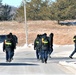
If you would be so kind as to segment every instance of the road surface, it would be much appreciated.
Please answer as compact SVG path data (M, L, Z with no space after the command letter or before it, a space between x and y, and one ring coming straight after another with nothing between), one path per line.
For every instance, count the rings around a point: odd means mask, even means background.
M42 64L40 60L39 62L36 58L35 51L34 52L33 48L25 48L27 49L23 48L24 49L18 48L16 52L15 50L15 54L14 58L11 63L6 62L5 57L5 53L4 52L0 52L0 75L50 75L57 74L55 75L59 74L57 75L62 74L60 75L65 74L63 75L68 74L66 75L74 74L71 70L66 68L58 63L60 62L58 61L64 61L65 60L70 61L72 60L67 57L59 57L55 55L58 53L63 51L59 50L54 51L53 55L52 53L52 58L49 58L47 64L43 63Z

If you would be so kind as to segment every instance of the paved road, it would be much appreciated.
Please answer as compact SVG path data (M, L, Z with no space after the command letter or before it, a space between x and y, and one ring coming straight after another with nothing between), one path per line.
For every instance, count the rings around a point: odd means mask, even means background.
M14 60L10 63L6 63L5 57L5 53L2 53L1 51L0 56L0 75L27 75L25 74L29 75L33 74L31 75L41 75L39 74L44 75L46 75L59 74L57 75L62 74L68 74L68 75L73 73L71 71L67 69L63 66L59 64L59 61L63 61L66 60L70 61L71 60L67 57L56 57L58 56L55 57L56 54L54 54L56 53L58 53L58 51L55 51L57 52L53 53L54 55L53 56L52 58L49 58L47 64L43 63L41 63L41 61L36 60L35 51L29 50L30 48L31 49L30 47L28 50L28 47L27 50L21 49L23 50L19 49L15 52ZM60 53L60 50L59 51Z

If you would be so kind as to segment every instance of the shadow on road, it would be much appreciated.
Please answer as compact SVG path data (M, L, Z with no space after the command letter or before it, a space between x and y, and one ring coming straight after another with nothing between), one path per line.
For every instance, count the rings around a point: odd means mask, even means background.
M54 57L50 58L50 60L69 60L71 58L67 57Z
M49 58L50 63L59 63L57 62L62 61L73 62L76 60L76 58L72 59L71 59L68 57L51 57L53 58Z
M0 66L38 66L38 64L34 64L28 63L11 63L7 62L9 63L0 63Z
M16 58L14 59L18 61L16 62L17 61L13 62L9 62L11 63L7 62L3 63L1 61L0 66L39 66L39 62L41 63L42 62L37 60L36 58ZM71 59L68 57L52 57L47 59L49 60L47 61L49 64L52 63L59 63L59 61L61 61L72 62L76 61L76 58L72 59ZM24 63L27 62L29 63ZM30 63L31 62L33 63Z

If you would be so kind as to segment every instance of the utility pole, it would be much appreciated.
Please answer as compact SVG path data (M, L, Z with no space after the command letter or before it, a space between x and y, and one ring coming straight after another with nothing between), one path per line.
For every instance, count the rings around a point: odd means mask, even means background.
M28 46L28 30L26 18L26 0L23 0L24 8L24 13L25 25L25 29L26 41L26 46Z

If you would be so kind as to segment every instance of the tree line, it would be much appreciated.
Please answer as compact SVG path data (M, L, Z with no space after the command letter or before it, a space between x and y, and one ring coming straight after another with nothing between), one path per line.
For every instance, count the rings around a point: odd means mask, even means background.
M56 1L48 0L26 0L26 14L27 20L57 20L59 24L59 21L67 20L76 19L76 0L54 0ZM15 20L23 21L24 19L24 10L23 1L20 6L17 10L15 18ZM4 16L6 14L2 13L5 14L2 16L1 14L2 18L6 16ZM6 9L5 7L4 11ZM1 8L0 10L1 12ZM7 13L9 13L8 11Z
M55 2L54 2L51 0L32 0L28 2L26 2L26 4L27 20L57 20L59 24L59 21L67 20L76 19L76 1L74 0L55 0ZM18 10L17 15L18 19L21 18L25 17L24 16L23 11L23 3L22 3Z
M2 0L0 0L0 21L9 21L15 18L14 15L15 17L15 13L12 12L12 7L8 5L4 5L2 4Z

